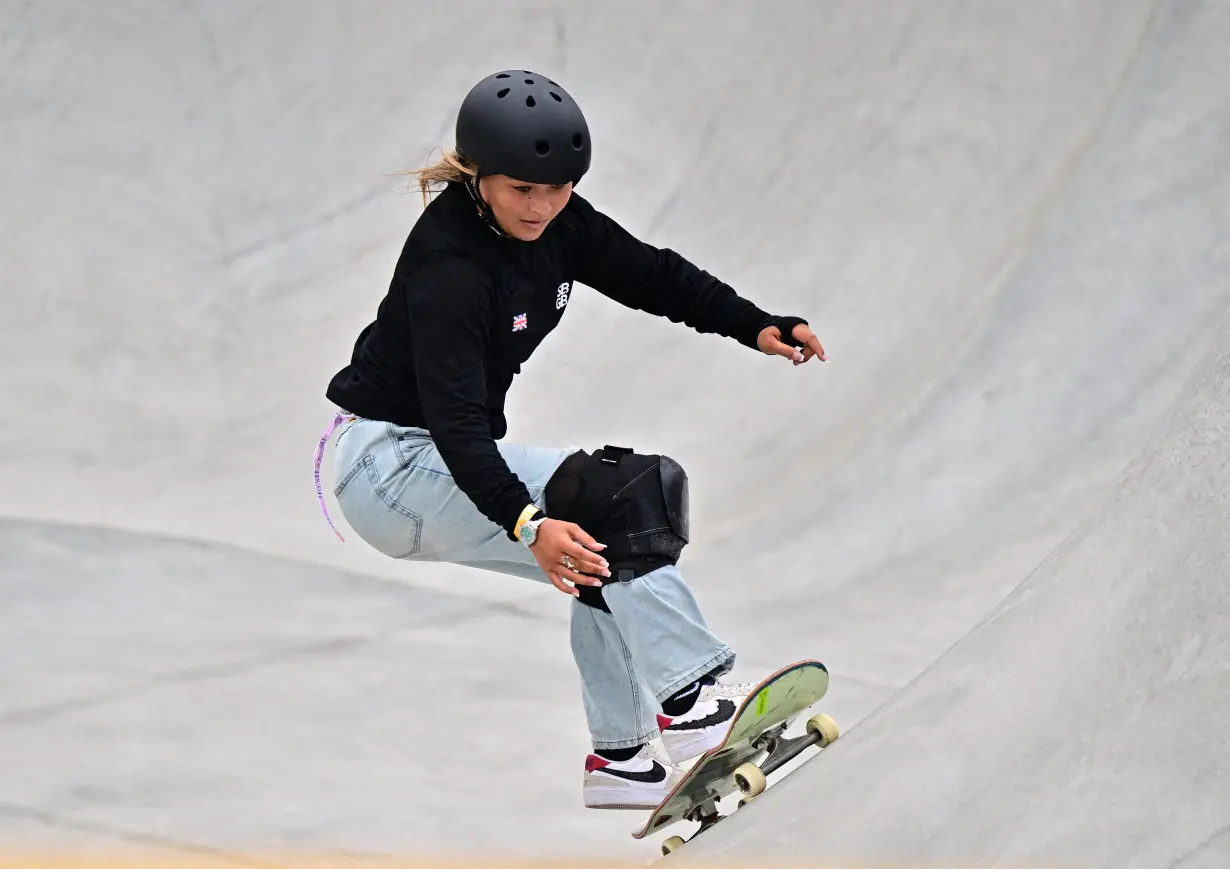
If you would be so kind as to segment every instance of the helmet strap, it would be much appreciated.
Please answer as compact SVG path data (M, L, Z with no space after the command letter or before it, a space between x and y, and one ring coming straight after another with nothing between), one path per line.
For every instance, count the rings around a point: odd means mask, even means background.
M512 238L499 225L490 206L483 198L479 189L480 174L476 173L472 179L467 178L463 184L475 203L484 222L498 235L503 238Z

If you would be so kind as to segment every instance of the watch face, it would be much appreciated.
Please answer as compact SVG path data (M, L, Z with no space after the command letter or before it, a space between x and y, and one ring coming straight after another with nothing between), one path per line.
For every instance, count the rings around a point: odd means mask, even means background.
M536 539L536 528L528 523L523 525L520 532L520 537L523 543L530 544Z

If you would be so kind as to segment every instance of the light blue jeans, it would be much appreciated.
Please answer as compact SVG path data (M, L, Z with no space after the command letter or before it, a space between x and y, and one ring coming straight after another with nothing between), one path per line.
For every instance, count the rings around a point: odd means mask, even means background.
M582 700L595 749L629 748L658 736L657 714L660 702L708 672L730 670L736 653L710 633L696 600L676 566L666 566L628 583L613 583L604 587L603 596L611 614L573 600L570 624L571 647L582 685ZM360 418L344 424L338 437L335 458L337 477L334 493L346 522L361 539L389 557L414 561L448 562L550 583L528 548L509 539L504 530L484 516L456 485L427 430ZM545 485L562 461L578 448L547 448L499 443L498 448L509 467L527 487L536 505L543 507Z

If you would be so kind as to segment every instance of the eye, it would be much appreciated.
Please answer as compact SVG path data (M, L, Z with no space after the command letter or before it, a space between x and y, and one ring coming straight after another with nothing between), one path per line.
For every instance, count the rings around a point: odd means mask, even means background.
M525 194L531 192L531 187L528 185L520 185L514 187L515 190L521 193Z
M551 186L552 190L558 191L565 188L566 184L555 184Z

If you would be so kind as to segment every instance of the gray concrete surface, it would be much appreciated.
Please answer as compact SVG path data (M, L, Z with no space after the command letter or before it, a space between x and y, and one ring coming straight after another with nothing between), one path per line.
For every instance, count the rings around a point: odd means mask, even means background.
M330 413L322 388L375 308L418 204L396 176L447 144L458 98L488 70L519 65L556 75L585 106L597 146L582 192L643 238L679 250L766 307L811 318L831 361L798 369L577 292L564 327L527 366L512 394L510 439L554 443L626 442L677 456L691 472L698 538L683 561L717 629L740 648L739 673L752 677L793 657L820 656L835 675L827 708L847 730L843 741L689 849L694 857L762 855L1204 869L1227 857L1226 610L1225 407L1230 128L1226 106L1230 5L1223 2L839 3L311 3L6 4L0 10L2 391L11 415L0 439L0 767L0 844L10 848L300 849L419 855L646 856L630 814L585 812L578 798L585 733L566 638L566 600L547 586L471 571L393 563L329 534L309 480L312 448Z
M803 851L836 860L961 861L961 865L1076 865L1128 867L1216 867L1230 862L1230 637L1225 628L1230 602L1230 323L1229 317L1207 359L1165 418L1160 439L1130 465L1120 483L1008 598L911 684L817 760L685 852L700 859L723 853L794 856Z

